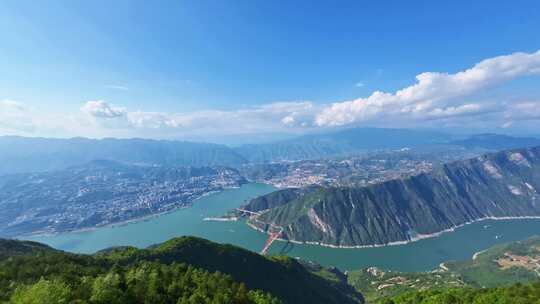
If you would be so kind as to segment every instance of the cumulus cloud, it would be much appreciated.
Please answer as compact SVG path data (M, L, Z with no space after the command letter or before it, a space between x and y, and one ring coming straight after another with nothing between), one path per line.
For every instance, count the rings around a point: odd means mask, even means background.
M400 90L394 93L389 93L377 91L368 97L344 102L335 103L327 107L317 115L315 121L318 126L338 126L390 116L419 118L442 114L443 116L454 115L466 115L480 111L482 106L478 104L462 104L460 98L470 95L488 87L526 75L540 74L540 50L535 53L519 53L487 59L475 65L471 68L454 74L430 72L423 73L416 76L417 82L413 85Z
M95 117L102 118L115 118L125 116L127 112L125 108L119 107L115 107L101 100L96 101L89 101L81 107L81 111Z
M465 104L457 106L451 106L444 108L434 108L428 111L424 114L426 118L443 118L459 116L464 116L482 114L486 113L486 107L475 103Z
M96 126L109 129L158 130L167 133L194 133L198 132L218 134L235 133L246 133L280 131L286 128L305 128L311 126L313 118L317 110L311 102L280 102L236 110L226 111L211 110L188 113L174 113L141 111L139 110L131 111L123 107L119 107L103 101L87 101L81 108L81 112L92 119Z
M31 109L21 102L6 100L0 101L0 134L19 132L46 134L77 136L160 137L177 137L203 134L212 135L266 132L301 132L347 125L362 125L401 127L435 126L440 127L476 127L488 125L495 128L513 128L520 126L525 129L540 120L540 99L525 101L510 101L494 96L478 97L489 88L523 76L540 74L540 51L533 53L518 53L486 59L468 69L455 73L426 72L418 75L415 84L392 93L376 91L366 98L321 105L306 101L280 102L228 110L206 110L187 113L150 111L130 109L100 100L88 101L81 106L80 112L71 114L45 113Z

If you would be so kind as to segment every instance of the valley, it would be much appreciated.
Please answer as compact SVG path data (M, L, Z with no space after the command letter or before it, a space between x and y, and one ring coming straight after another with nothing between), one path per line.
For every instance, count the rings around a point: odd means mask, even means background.
M241 152L243 147L233 148L211 144L133 139L60 139L0 137L0 159L6 165L0 166L0 236L14 236L36 233L53 233L88 229L151 217L191 205L194 200L204 195L249 182L267 183L280 188L318 186L368 185L430 171L436 166L446 162L475 156L485 150L474 147L466 149L457 146L448 146L436 144L435 134L381 129L378 133L393 137L404 137L399 143L408 144L418 148L403 148L395 150L374 150L346 149L348 156L292 161L286 159L269 163L248 162ZM374 129L345 130L335 135L333 140L344 143L351 142L358 136L364 136ZM324 145L319 141L329 135L312 135L313 145L323 149ZM282 149L283 142L263 146L274 149ZM387 147L382 141L369 147ZM38 154L30 147L43 147ZM294 146L294 141L288 141L286 147ZM443 136L438 141L449 140Z
M2 235L39 242L73 253L99 255L101 251L125 254L110 247L127 246L155 248L155 244L188 235L205 238L219 243L232 244L253 252L263 252L270 257L289 256L312 275L322 278L326 289L336 288L335 298L349 299L353 303L372 303L408 293L450 288L496 287L537 280L540 255L533 251L539 239L530 239L526 250L497 249L506 243L526 239L538 233L537 197L539 148L525 148L485 154L493 148L480 140L481 146L464 147L441 145L357 152L347 156L297 160L282 160L264 163L246 162L232 166L183 166L104 159L44 172L5 174L0 176ZM290 296L269 285L255 293L268 291L282 300ZM234 277L234 270L226 269L235 279L253 281L251 277ZM268 233L274 233L277 241L267 244Z
M1 2L0 95L0 304L540 304L540 1L264 1L6 0Z
M202 197L195 202L192 207L181 209L156 217L123 225L116 225L101 227L87 231L80 231L43 235L26 236L22 238L45 243L55 248L73 252L90 254L109 247L118 246L134 246L142 248L183 235L190 235L204 238L215 242L232 244L256 252L260 252L268 236L247 226L243 220L235 221L203 221L207 217L216 217L243 204L253 198L272 192L275 188L262 184L244 184L239 188L229 189ZM539 219L521 220L485 221L464 226L451 233L446 233L436 237L398 246L341 249L280 241L274 242L269 250L268 255L286 255L317 263L326 267L337 267L343 271L360 269L374 266L383 269L406 272L428 271L437 268L440 263L451 260L469 260L475 253L495 245L527 238L538 233Z

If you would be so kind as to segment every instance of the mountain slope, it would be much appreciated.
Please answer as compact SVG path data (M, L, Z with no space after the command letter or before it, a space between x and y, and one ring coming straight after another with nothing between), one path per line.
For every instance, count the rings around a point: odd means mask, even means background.
M540 283L536 282L531 284L516 284L512 286L493 288L478 289L472 288L441 288L429 290L418 290L401 294L394 297L384 298L374 303L385 304L438 304L471 303L486 304L497 303L506 304L523 303L521 304L537 303L540 299Z
M538 263L540 259L540 237L534 236L524 240L495 246L474 254L471 259L464 261L448 261L440 264L439 268L428 272L403 272L388 270L372 267L360 270L354 270L347 273L348 282L364 295L368 303L373 303L377 300L384 297L394 297L407 292L414 292L420 290L431 290L463 287L486 288L505 286L518 283L523 284L538 281L540 274L540 267Z
M534 236L524 240L495 246L483 251L476 253L471 260L463 261L452 261L444 263L446 271L452 273L458 273L463 279L467 283L475 287L493 287L515 283L524 283L534 281L540 279L540 236Z
M323 189L318 186L309 186L311 187L297 188L288 188L275 191L262 196L257 197L252 199L245 205L241 207L242 209L254 212L258 212L267 210L279 207L288 204L318 190Z
M89 281L91 289L102 281L110 282L108 288L116 288L107 292L122 295L118 303L140 303L137 298L150 296L152 284L159 284L152 292L162 299L159 303L177 303L209 303L210 301L179 302L184 295L191 299L198 290L188 290L195 284L210 296L230 290L229 300L215 300L211 303L252 303L255 296L251 291L259 290L273 295L285 303L362 303L362 296L345 283L331 282L311 273L296 260L284 257L267 258L252 252L230 245L222 245L194 237L182 237L145 249L138 249L131 247L112 248L90 256L73 254L51 249L0 258L0 299L13 293L17 286L23 284L34 284L41 281L69 283L75 296L88 297L87 293L96 293L96 290L86 291ZM231 299L244 291L237 284L242 282L252 294L244 301ZM0 245L0 252L4 251L3 247L6 242L19 242L21 247L27 245L17 241L2 241ZM187 281L193 272L198 278L191 282ZM255 303L275 303L267 300ZM174 290L184 290L180 295ZM258 298L263 297L259 292Z
M37 254L41 252L47 252L55 250L46 245L37 242L29 241L22 241L6 239L0 239L0 261L7 258L22 255L33 254Z
M252 224L262 229L268 229L269 225L282 227L284 237L294 241L319 243L338 246L380 245L417 239L479 219L491 217L515 217L540 216L540 197L536 189L540 189L540 147L511 150L447 164L430 172L403 179L393 180L365 187L332 187L320 189L288 203L280 202L280 206L266 211L261 215L250 220Z
M293 259L286 257L272 257L268 258L232 245L219 245L206 240L192 237L185 237L171 240L144 250L134 250L130 248L123 248L108 252L105 257L111 257L118 263L131 263L138 260L153 261L168 264L175 262L180 262L211 271L217 271L231 275L235 280L246 283L248 287L267 291L281 298L291 299L293 303L305 302L310 303L354 303L358 295L351 289L345 286L335 285L309 273L300 263Z

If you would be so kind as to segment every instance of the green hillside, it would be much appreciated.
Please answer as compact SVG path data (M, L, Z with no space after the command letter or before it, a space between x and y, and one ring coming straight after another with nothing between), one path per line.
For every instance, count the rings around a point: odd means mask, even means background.
M22 241L6 239L0 239L0 261L12 257L29 254L47 253L55 250L50 247L37 242L27 241Z
M540 237L536 236L526 240L495 246L487 250L476 254L475 258L467 261L453 262L444 263L449 272L458 273L466 283L476 287L492 287L520 282L523 283L540 279Z
M423 291L442 290L449 293L459 293L456 288L466 288L464 293L474 293L466 290L473 288L494 288L519 283L523 284L540 281L540 237L536 236L525 240L495 246L474 255L472 259L465 261L453 261L442 263L439 269L427 272L418 272L410 273L386 270L373 267L365 269L347 272L348 283L361 292L369 303L375 302L385 297L391 298L407 293L419 295ZM438 296L438 292L432 294L427 292L428 298ZM399 303L417 303L415 302L395 302Z
M540 197L537 191L540 187L540 147L510 150L446 164L430 172L363 187L328 187L309 192L303 196L293 195L288 196L272 194L252 201L271 208L257 217L250 220L252 224L266 230L269 225L282 227L284 236L292 240L344 246L371 245L412 240L418 237L435 233L483 218L540 216L540 205L536 204Z
M530 304L539 303L540 299L540 283L534 283L525 285L521 284L517 284L513 286L495 288L479 289L469 288L447 289L438 289L422 291L416 291L405 293L397 296L382 299L377 302L379 304Z
M381 298L395 296L407 292L428 290L440 288L452 288L465 287L470 286L465 283L459 274L454 272L445 272L438 270L430 272L404 272L384 270L373 267L365 269L352 271L348 272L348 282L365 296L366 300L370 303Z
M296 260L284 257L267 258L243 249L228 245L221 245L193 237L182 237L145 249L138 249L131 247L114 248L91 255L71 254L29 242L5 241L0 242L0 301L11 301L15 303L44 303L28 300L45 295L55 297L53 302L108 303L296 303L362 303L362 296L344 282L332 281L311 273Z

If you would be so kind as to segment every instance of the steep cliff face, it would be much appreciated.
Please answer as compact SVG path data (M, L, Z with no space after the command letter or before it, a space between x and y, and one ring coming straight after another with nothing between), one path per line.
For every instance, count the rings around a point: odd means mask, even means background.
M512 150L486 155L472 159L447 164L431 172L403 179L389 181L371 186L354 188L346 187L320 188L293 199L286 203L282 201L278 203L266 202L267 206L278 206L269 209L252 221L252 224L264 229L269 224L283 227L284 236L297 241L321 243L338 246L354 246L384 244L395 242L406 241L445 230L476 220L488 217L517 217L540 216L540 147Z

